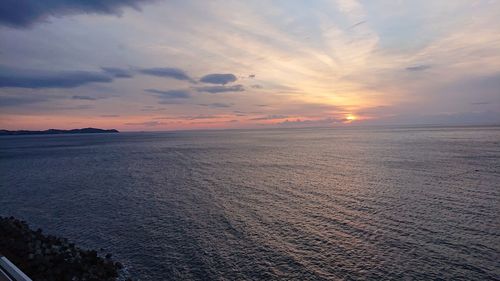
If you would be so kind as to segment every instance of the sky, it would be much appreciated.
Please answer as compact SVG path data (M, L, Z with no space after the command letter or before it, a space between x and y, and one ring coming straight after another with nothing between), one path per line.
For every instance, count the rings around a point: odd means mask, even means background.
M0 5L0 129L63 129L88 127L115 128L124 131L150 131L223 128L245 128L423 124L454 125L477 124L500 124L500 1L426 0L419 1L391 0L368 1L344 0L258 0L250 1L212 0L203 1L177 0L164 1L158 0L5 0Z

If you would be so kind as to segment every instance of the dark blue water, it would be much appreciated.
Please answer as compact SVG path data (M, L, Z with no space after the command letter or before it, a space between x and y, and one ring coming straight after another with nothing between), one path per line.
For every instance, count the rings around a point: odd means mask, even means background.
M50 233L64 236L84 247L99 249L104 248L125 264L129 275L139 280L264 280L283 279L306 280L361 280L365 279L420 280L441 279L452 280L500 280L500 128L470 127L462 128L295 129L279 130L224 131L0 137L0 215L15 215Z

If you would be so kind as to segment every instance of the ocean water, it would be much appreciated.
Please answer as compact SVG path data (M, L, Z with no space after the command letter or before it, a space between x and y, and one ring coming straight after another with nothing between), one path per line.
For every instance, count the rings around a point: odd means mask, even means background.
M0 137L0 215L23 218L36 228L40 227L47 233L64 236L84 247L96 249L103 248L126 266L126 274L140 280L361 280L375 279L396 280L500 280L500 127L433 128L317 129L244 130L150 133Z

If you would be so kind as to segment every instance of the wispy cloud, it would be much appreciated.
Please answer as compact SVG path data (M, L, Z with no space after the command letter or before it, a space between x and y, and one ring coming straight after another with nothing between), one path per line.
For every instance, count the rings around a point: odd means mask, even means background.
M144 122L129 122L124 124L124 125L131 126L142 126L153 127L162 125L164 123L157 121L148 121Z
M203 104L199 104L200 106L204 106L214 108L227 108L232 106L232 104L216 102L216 103Z
M274 115L270 115L259 117L253 118L250 120L271 120L282 119L289 118L289 116L285 115L280 115L276 114Z
M425 64L423 65L418 65L414 66L406 67L406 70L411 71L423 71L431 68L433 66L429 65L425 65Z

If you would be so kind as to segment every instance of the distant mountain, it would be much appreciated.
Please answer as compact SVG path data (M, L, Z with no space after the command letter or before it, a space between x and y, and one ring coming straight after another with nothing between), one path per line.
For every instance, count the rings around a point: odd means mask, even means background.
M0 130L0 136L3 135L34 135L57 134L77 134L100 133L119 133L119 131L115 129L109 129L87 128L83 128L81 129L62 130L56 129L52 129L41 131L17 130L19 131Z

